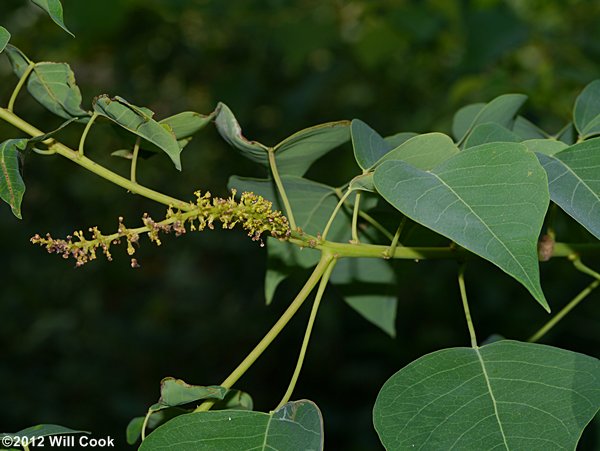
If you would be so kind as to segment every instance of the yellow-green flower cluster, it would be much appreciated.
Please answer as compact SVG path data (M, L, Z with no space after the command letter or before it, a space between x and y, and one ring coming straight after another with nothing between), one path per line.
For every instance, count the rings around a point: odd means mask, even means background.
M235 199L236 191L228 199L212 198L210 193L201 194L198 190L195 203L190 203L190 209L185 211L168 209L165 220L154 221L148 214L144 214L142 220L144 226L128 230L120 216L117 232L109 235L103 235L96 226L89 229L92 235L90 239L86 238L81 230L63 239L55 239L48 233L44 238L37 234L31 238L31 242L45 246L48 252L62 255L65 259L71 257L75 259L77 267L97 258L97 251L99 247L108 260L112 260L110 249L111 244L120 244L124 239L127 243L127 253L131 256L135 253L140 235L147 234L151 242L161 245L160 233L174 233L177 237L188 231L201 231L206 228L213 229L215 221L221 222L223 229L232 229L237 225L241 226L254 241L261 240L262 233L268 233L277 239L288 239L291 233L287 218L279 211L273 211L271 202L253 193L247 192L242 193L239 202ZM137 259L131 258L131 267L139 267Z

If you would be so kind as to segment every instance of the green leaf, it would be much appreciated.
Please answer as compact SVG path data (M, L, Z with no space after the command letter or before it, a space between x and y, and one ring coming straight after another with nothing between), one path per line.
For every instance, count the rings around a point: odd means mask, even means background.
M394 135L388 136L383 139L389 144L390 148L395 148L410 139L418 135L417 133L411 132L401 132Z
M574 450L583 430L600 407L600 360L582 354L543 345L503 340L477 348L453 348L438 351L419 358L392 376L383 386L377 398L373 414L375 428L385 449L470 450Z
M35 438L55 435L72 434L90 434L89 431L76 430L53 424L42 424L27 428L15 433L4 433L0 434L0 438L5 437L22 437Z
M552 155L536 154L548 176L550 195L552 200L596 237L600 239L600 179L597 174L600 166L600 138L595 138L572 146Z
M396 333L395 324L398 300L395 295L395 274L388 261L380 259L356 258L339 260L331 276L331 282L341 293L346 302L368 321L377 326L393 338Z
M450 137L442 133L435 132L418 135L408 140L396 148L390 151L377 162L377 165L390 160L399 160L404 161L416 167L424 170L428 170L436 166L459 152L459 150Z
M537 251L537 241L549 201L547 176L534 156L524 145L516 143L490 143L464 150L435 168L430 172L423 171L402 161L387 161L376 169L374 179L377 190L387 201L411 219L447 237L476 254L492 262L524 285L541 305L549 309L540 285Z
M515 134L506 128L496 123L491 122L477 125L465 140L464 148L474 147L482 144L496 142L518 142L522 140Z
M600 134L600 80L595 80L586 86L577 98L575 104L573 114L574 124L581 138L586 139L595 135Z
M349 121L341 121L322 124L307 128L295 133L278 144L274 148L277 165L280 174L302 176L316 160L335 148L339 147L350 139L349 126Z
M229 390L223 400L216 402L213 406L211 410L245 410L252 411L254 406L253 400L251 396L247 393L239 390Z
M316 405L312 401L302 400L288 403L271 413L229 410L201 412L179 416L161 426L148 436L139 449L142 451L163 450L199 451L204 450L234 451L245 450L323 450L323 425L321 413Z
M75 37L67 28L64 23L63 16L63 9L60 0L31 0L34 4L38 6L48 13L52 20L58 25L65 31L73 37Z
M69 65L65 63L45 62L35 63L27 81L27 89L34 99L51 112L65 119L77 118L85 122L89 117L89 113L81 108L82 97L73 73ZM32 63L19 49L9 44L6 48L6 53L16 76L20 78Z
M392 149L391 145L374 130L361 120L355 119L351 122L351 135L355 158L361 169L366 170L372 168L375 163L389 151Z
M186 111L169 117L158 122L161 124L165 124L169 126L176 139L180 140L191 137L207 125L215 117L215 112L208 115L203 115L199 113L190 111Z
M455 134L457 138L460 136L459 142L463 142L466 137L477 125L492 122L496 123L501 126L512 129L514 123L514 119L517 112L526 100L527 96L520 94L507 94L497 97L482 107L471 105L458 112L459 117L458 124L456 124L457 120L455 116L456 131L461 132L470 117L472 117L472 121L463 135Z
M512 130L512 132L518 136L523 140L539 139L543 139L550 138L550 135L527 119L520 115L516 117Z
M151 411L151 412L146 425L146 434L150 430L155 429L160 425L180 415L186 414L191 412L191 410L177 407L172 407L156 411ZM136 443L140 437L146 416L140 416L132 419L128 424L126 430L126 439L128 444L132 445Z
M375 188L373 180L373 172L368 172L357 176L351 180L348 186L348 190L358 190L370 192L375 192Z
M94 111L100 115L106 117L132 133L143 138L148 141L157 146L169 156L178 170L181 170L181 162L180 157L181 149L173 133L152 118L153 113L149 110L138 107L129 103L125 100L119 97L110 98L106 94L95 99L93 106Z
M566 125L557 133L556 138L558 140L565 143L565 144L570 145L575 144L576 138L575 126L571 122Z
M349 121L341 121L322 124L302 130L290 136L272 148L277 164L278 170L281 175L291 175L302 176L314 162L331 150L349 140ZM217 106L215 123L220 134L229 144L241 152L243 156L264 166L269 166L269 147L255 141L250 141L244 137L240 126L230 109L222 102Z
M453 119L452 133L456 140L459 141L466 135L475 119L480 112L485 107L486 103L475 103L463 107L456 112Z
M141 417L136 417L131 420L128 424L126 430L126 440L129 445L134 445L138 440L140 438L145 418L144 416L139 416Z
M190 385L180 379L176 379L168 376L161 381L161 395L157 404L153 405L150 410L157 411L164 408L178 406L205 399L215 399L222 400L225 396L227 392L226 388L218 386L200 386Z
M531 152L538 152L547 155L552 155L565 149L569 146L561 141L554 139L532 139L530 140L522 141L522 144L526 146Z
M0 198L10 205L13 213L17 218L22 219L21 210L22 199L25 191L25 185L21 175L20 168L21 151L26 148L28 139L11 139L5 141L0 144Z
M0 26L0 53L2 53L3 52L11 37L11 35L5 27Z

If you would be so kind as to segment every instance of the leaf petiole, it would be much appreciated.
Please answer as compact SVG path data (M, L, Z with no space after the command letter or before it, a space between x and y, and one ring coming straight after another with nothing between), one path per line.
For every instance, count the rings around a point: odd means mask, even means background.
M13 111L15 102L18 95L26 81L29 76L33 70L35 66L34 62L29 62L29 64L20 78L9 100L7 109L11 112Z

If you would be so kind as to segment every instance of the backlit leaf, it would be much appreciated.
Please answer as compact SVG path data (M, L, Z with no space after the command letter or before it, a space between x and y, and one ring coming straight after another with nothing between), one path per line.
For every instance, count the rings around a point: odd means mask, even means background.
M3 52L11 37L11 35L5 27L0 26L0 53L2 53Z
M392 376L383 386L377 398L373 413L374 424L381 441L386 449L459 450L487 451L496 450L574 450L583 430L600 408L600 360L582 354L538 344L502 340L476 348L454 348L441 350L421 357Z
M157 146L169 156L178 170L181 170L181 162L180 157L181 149L173 133L153 119L150 110L141 108L131 104L125 100L119 97L110 98L105 94L95 99L93 106L94 111L100 115L106 117L132 133L143 138L148 141Z
M376 162L392 148L391 144L385 140L374 130L361 120L354 119L351 124L351 135L355 158L360 167L364 170L370 169Z
M63 10L61 2L58 0L31 0L34 4L38 6L48 13L52 20L71 36L75 37L67 28L64 23L63 14Z
M577 98L575 104L573 114L574 124L580 136L585 139L595 135L600 134L600 80L595 80L586 86Z
M0 198L10 205L13 213L17 218L22 219L21 212L21 206L23 195L25 191L25 185L21 176L20 165L21 151L25 149L28 141L27 139L12 139L4 141L0 145Z
M460 245L495 264L524 285L541 305L549 309L540 285L537 251L537 241L549 201L547 177L535 156L519 143L491 143L467 149L457 154L429 172L421 170L403 161L386 161L376 169L374 179L377 190L387 201L411 219L451 239Z
M552 155L537 154L538 159L547 173L551 199L595 236L600 239L600 180L598 168L600 167L600 138L595 138L574 145Z
M317 406L312 401L302 400L288 403L271 413L232 410L199 412L179 416L159 427L146 438L139 449L143 451L158 450L198 451L207 450L233 451L248 450L323 450L323 423L321 414Z

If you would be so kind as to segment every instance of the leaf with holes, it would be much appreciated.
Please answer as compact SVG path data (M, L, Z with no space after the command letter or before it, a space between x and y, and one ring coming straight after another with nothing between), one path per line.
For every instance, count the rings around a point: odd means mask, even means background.
M181 162L180 157L181 149L174 134L169 127L163 126L152 118L153 114L150 110L133 105L120 97L111 98L105 94L95 99L93 106L94 111L100 115L106 117L130 132L150 142L158 147L168 155L178 170L181 170Z
M600 138L595 138L572 146L553 154L536 153L537 157L547 173L549 182L549 187L551 199L595 236L600 239L600 179L598 175L598 169L600 165Z
M75 37L67 28L64 23L63 14L63 10L61 2L58 0L31 0L31 2L43 9L49 15L51 19L65 31L72 36Z
M600 360L581 354L544 345L502 340L476 348L454 348L442 350L426 355L411 363L391 377L383 386L377 398L373 413L374 424L381 441L387 449L476 450L544 450L575 449L582 432L600 407Z
M451 239L460 245L495 264L524 285L544 308L549 309L540 285L537 251L537 241L549 201L548 184L545 172L533 154L524 146L518 143L490 143L464 150L428 172L419 169L403 161L386 161L375 170L374 180L377 190L387 201L411 219Z
M161 426L148 436L139 449L145 451L168 449L185 451L218 450L222 451L255 450L323 450L323 423L321 413L315 403L305 400L287 403L273 412L268 413L234 410L200 412L179 416Z
M23 195L25 191L25 185L21 176L20 167L21 151L26 148L28 139L11 139L5 141L0 144L0 198L10 205L13 213L17 218L22 219L21 212L21 206Z

